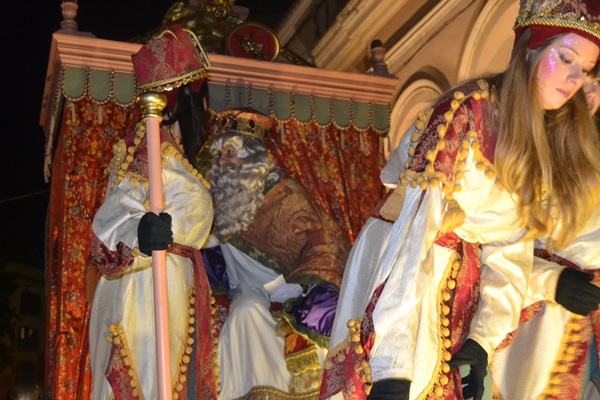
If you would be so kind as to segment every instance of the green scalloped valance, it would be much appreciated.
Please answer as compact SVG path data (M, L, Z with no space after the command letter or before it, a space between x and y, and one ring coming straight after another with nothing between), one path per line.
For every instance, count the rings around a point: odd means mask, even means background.
M314 122L323 127L333 123L341 129L353 127L360 130L373 129L382 134L386 134L389 128L389 105L290 93L278 92L219 84L209 82L210 107L217 112L227 108L250 106L281 121L292 119L305 123ZM60 84L60 93L72 101L76 101L88 96L99 104L112 100L125 105L133 105L136 93L136 82L133 74L89 69L90 68L64 67Z

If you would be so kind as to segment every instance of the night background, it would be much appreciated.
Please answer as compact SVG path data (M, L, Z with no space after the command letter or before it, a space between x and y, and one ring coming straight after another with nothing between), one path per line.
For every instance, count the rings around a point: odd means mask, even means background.
M39 123L46 72L49 56L52 34L60 29L62 18L60 0L30 2L14 1L4 2L9 11L3 14L9 18L3 22L4 30L2 43L4 66L3 82L4 96L3 104L5 127L3 134L3 150L0 159L1 182L0 195L0 261L11 261L43 269L45 253L44 246L46 212L49 198L49 184L44 181L43 165L44 161L45 141L43 130ZM160 25L164 14L176 1L107 0L103 1L79 0L77 20L79 31L92 33L96 38L125 41L152 30ZM234 4L250 8L248 20L260 22L274 29L293 2L293 0L279 1L238 0Z

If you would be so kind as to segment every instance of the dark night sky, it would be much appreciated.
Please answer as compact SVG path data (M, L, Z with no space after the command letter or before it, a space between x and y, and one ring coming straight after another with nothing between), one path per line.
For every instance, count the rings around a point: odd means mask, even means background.
M5 1L2 42L3 77L2 81L4 113L3 149L0 164L0 260L14 261L44 269L44 253L45 221L49 195L49 184L44 181L43 164L45 141L43 130L39 123L41 106L52 33L60 29L61 15L60 0ZM124 41L151 30L160 25L163 15L175 1L139 0L79 0L78 21L79 31L91 33L98 38ZM250 11L248 20L261 22L275 29L293 0L237 0L236 4L248 7Z

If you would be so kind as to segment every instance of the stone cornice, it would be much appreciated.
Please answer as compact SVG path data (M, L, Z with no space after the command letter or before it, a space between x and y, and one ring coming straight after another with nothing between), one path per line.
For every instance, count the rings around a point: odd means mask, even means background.
M467 2L463 0L442 0L423 18L392 48L386 52L386 62L390 73L397 74L408 63L421 47L429 41L455 17L469 7L475 0Z
M280 23L276 33L278 38L282 44L286 44L295 34L299 24L302 23L305 16L310 9L314 2L311 0L297 0L292 4L291 8Z
M335 23L312 51L316 64L322 68L340 70L348 70L354 62L365 54L370 43L384 26L394 23L389 20L406 4L406 0L352 0L340 14ZM391 74L397 74L419 49L441 30L445 24L470 5L475 0L470 0L465 5L465 0L439 0L438 4L393 47L386 52L386 63Z
M337 17L336 21L312 51L316 65L322 68L336 70L346 70L358 58L365 55L372 40L377 39L376 36L383 25L394 23L389 20L403 7L408 0L351 0Z

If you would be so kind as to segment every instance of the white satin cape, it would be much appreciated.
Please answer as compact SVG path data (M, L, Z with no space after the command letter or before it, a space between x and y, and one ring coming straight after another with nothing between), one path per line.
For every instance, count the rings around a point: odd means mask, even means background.
M109 361L111 346L106 337L110 336L108 326L119 322L124 329L144 399L158 399L152 268L152 258L142 254L135 258L130 268L122 275L111 277L101 277L95 291L91 314L89 331L94 400L108 399L113 391L104 375ZM201 249L209 234L213 217L212 199L208 191L192 173L174 156L166 157L163 152L162 180L165 203L165 211L171 215L174 242ZM140 218L148 211L143 204L148 201L148 189L143 187L139 175L134 181L129 173L113 190L109 189L104 202L95 215L92 227L94 232L110 250L116 250L117 243L122 242L132 249L138 246L137 229ZM171 368L173 375L177 375L179 362L186 345L184 341L188 324L188 308L193 279L193 272L191 260L167 252L168 307ZM115 178L111 176L108 188Z
M244 396L253 388L259 386L268 386L276 388L286 393L290 391L290 381L292 376L288 370L284 356L284 337L276 335L276 323L269 310L270 304L269 296L263 286L279 277L277 273L261 264L236 248L228 244L221 244L230 283L232 300L228 316L221 330L219 341L219 361L221 380L220 400L231 400ZM323 365L326 349L319 349L319 362Z

